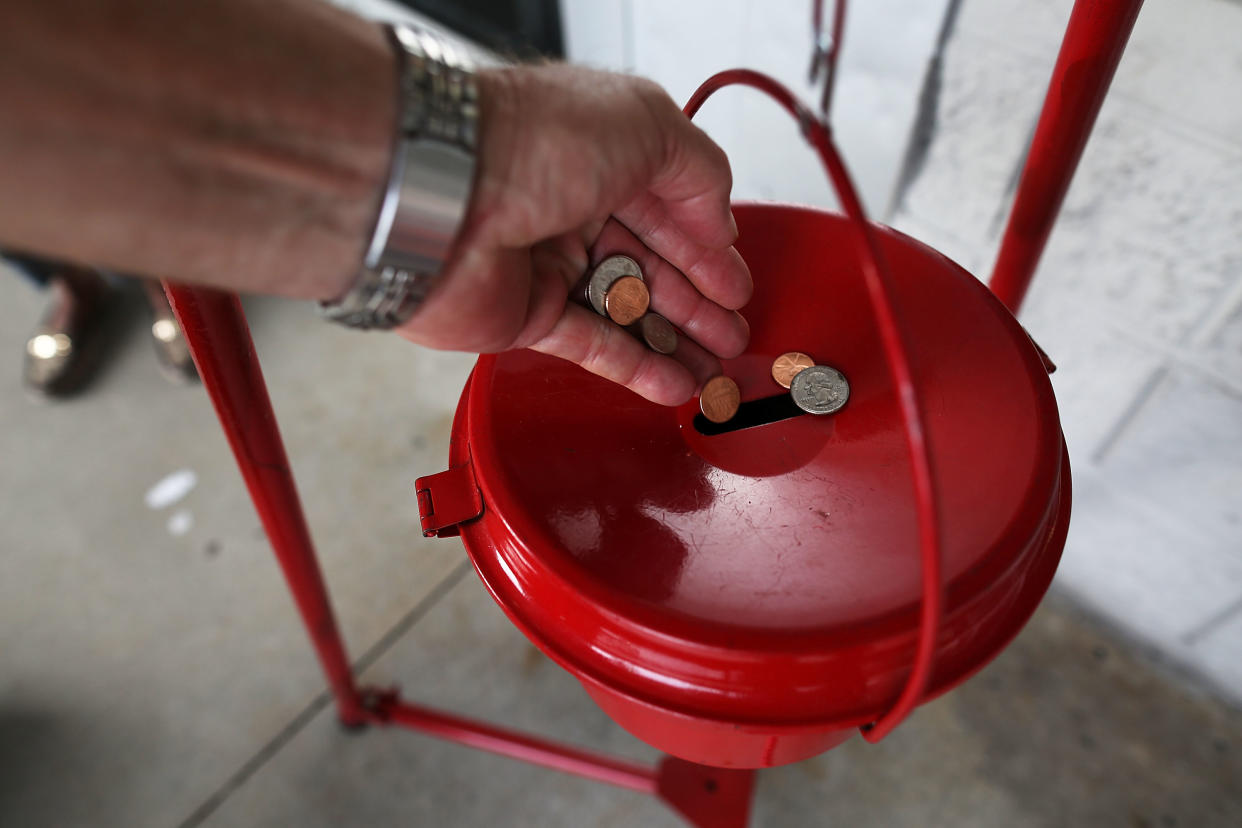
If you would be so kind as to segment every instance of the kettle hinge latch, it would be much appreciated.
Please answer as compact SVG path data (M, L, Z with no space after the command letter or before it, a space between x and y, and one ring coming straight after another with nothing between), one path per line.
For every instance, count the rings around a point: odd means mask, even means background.
M482 498L474 476L472 463L468 460L463 464L440 473L417 479L415 485L423 535L427 537L452 537L460 534L459 525L480 516L483 511Z

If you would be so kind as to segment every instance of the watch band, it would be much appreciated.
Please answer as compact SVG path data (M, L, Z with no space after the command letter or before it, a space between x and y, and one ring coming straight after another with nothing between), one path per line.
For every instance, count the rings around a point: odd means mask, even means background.
M393 24L388 31L399 55L399 95L397 132L390 173L372 238L356 281L342 297L320 305L324 317L355 328L392 328L408 320L430 292L453 243L469 199L473 181L477 119L477 91L472 75L473 63L462 49L423 29L404 24Z

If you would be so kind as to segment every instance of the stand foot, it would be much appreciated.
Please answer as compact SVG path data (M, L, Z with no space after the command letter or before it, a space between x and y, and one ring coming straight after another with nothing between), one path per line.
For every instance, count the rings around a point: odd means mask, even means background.
M686 819L694 828L745 828L748 822L755 777L755 771L702 766L669 755L661 761L657 774L657 796Z

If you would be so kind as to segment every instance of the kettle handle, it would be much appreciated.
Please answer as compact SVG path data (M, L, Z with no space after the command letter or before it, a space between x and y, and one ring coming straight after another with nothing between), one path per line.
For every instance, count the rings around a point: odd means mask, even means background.
M901 693L891 709L878 720L860 727L864 739L877 743L902 722L922 698L928 686L935 659L943 602L941 538L933 462L927 443L922 404L911 376L908 341L893 306L893 282L880 252L863 207L831 135L830 126L799 101L787 87L766 74L746 69L731 69L714 74L697 89L682 110L691 119L710 95L728 85L747 85L768 94L800 122L803 135L819 155L853 229L854 253L861 269L901 411L914 486L923 578L919 634L912 670Z

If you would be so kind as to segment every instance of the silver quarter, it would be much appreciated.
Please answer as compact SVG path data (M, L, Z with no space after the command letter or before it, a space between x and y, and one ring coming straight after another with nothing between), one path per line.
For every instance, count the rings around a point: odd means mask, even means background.
M830 367L817 365L802 370L794 376L790 389L793 399L798 406L806 412L819 415L830 414L840 410L849 399L849 384L842 373Z
M625 276L634 276L643 280L641 269L635 260L625 255L612 255L601 261L592 271L587 288L587 298L594 310L601 315L607 315L604 299L609 289L614 282Z

